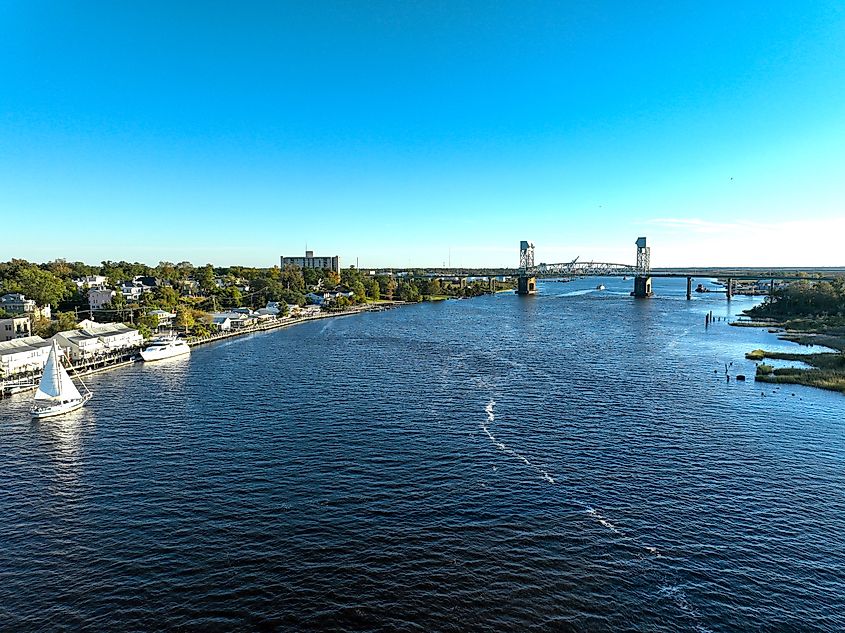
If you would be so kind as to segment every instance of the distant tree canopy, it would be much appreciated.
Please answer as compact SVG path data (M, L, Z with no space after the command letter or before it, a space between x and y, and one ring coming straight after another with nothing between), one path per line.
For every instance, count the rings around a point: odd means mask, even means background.
M39 306L47 305L58 306L61 301L72 294L72 290L64 280L53 273L38 266L22 260L13 260L5 264L0 264L0 285L3 293L17 292L22 293L29 299L33 299Z
M775 290L772 297L766 299L763 304L757 306L748 312L753 316L775 318L789 318L827 316L845 316L845 279L838 279L831 283L824 281L812 283L807 281L803 281L792 283L785 287Z

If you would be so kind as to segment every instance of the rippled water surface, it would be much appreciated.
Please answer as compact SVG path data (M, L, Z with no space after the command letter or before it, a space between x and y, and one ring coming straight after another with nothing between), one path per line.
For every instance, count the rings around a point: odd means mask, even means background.
M29 421L27 394L0 403L0 629L360 630L845 631L845 396L806 388L727 381L724 372L754 374L743 353L757 347L799 349L762 330L703 324L706 311L725 317L751 305L751 300L712 295L684 301L682 283L656 280L657 299L636 302L628 296L630 282L606 279L607 291L590 291L598 280L541 284L542 294L527 299L508 294L321 321L196 349L189 358L107 372L88 380L95 397L84 410L61 419Z

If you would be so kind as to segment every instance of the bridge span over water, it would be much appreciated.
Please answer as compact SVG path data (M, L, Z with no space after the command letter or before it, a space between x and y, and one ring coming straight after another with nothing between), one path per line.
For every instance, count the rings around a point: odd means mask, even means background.
M650 248L645 237L639 237L636 241L636 262L632 264L601 262L581 260L577 257L572 261L560 263L535 263L534 244L524 240L520 242L519 268L442 268L418 270L416 274L434 278L452 277L457 278L475 277L492 280L497 277L517 277L517 294L528 295L536 293L536 283L538 279L591 277L630 277L633 281L632 296L644 298L652 296L652 278L687 278L687 300L692 298L692 279L726 279L725 294L728 300L734 295L734 282L741 280L770 280L770 293L776 281L793 281L807 279L814 281L831 281L845 277L845 267L816 267L746 268L716 267L661 268L652 268L650 264ZM397 269L380 269L381 274L408 274Z
M697 278L726 278L725 294L728 301L732 298L735 280L771 280L770 292L774 292L774 280L797 280L811 278L817 281L832 281L845 273L845 269L812 269L786 268L779 270L715 268L665 269L652 269L650 263L650 248L645 237L639 237L636 241L636 263L632 265L601 262L579 262L577 258L571 262L551 264L534 262L534 244L524 240L520 242L520 262L517 274L518 281L517 294L528 295L536 292L536 279L541 278L599 276L631 276L633 280L632 296L643 298L652 297L652 277L687 278L687 299L692 299L692 279Z

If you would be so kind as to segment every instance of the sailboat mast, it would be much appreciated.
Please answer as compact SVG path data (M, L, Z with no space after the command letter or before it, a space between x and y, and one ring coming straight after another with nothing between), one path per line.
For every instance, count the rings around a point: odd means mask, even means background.
M54 338L53 343L54 347L54 351L56 355L56 362L54 366L56 383L58 386L59 396L61 396L62 390L62 383L59 368L61 362L61 358L58 352L58 343Z

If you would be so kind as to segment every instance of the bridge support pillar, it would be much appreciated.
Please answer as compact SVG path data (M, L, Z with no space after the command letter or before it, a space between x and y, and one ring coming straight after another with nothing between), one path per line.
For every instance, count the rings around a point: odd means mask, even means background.
M727 279L726 290L726 298L727 300L731 300L733 295L733 281L732 277Z
M536 277L532 277L520 275L518 278L517 293L519 295L528 295L536 293Z
M691 300L692 296L692 279L691 277L687 277L686 282L686 298L687 300Z
M639 275L634 278L634 291L630 294L637 298L648 298L653 296L652 287L652 278L649 276L639 276Z

